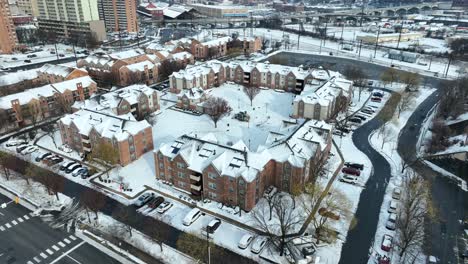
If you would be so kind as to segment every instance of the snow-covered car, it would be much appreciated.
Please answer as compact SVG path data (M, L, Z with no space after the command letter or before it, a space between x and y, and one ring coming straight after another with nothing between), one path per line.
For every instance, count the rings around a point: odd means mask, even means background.
M392 198L396 200L400 200L401 194L401 189L397 187L393 189Z
M140 207L141 207L147 203L154 197L154 193L148 193L150 192L146 193L145 193L138 198L135 202L135 206Z
M52 153L48 152L46 153L40 153L35 159L36 162L38 162L46 158L47 157L52 155Z
M21 151L19 152L24 155L32 153L39 150L37 146L30 146L26 148Z
M396 213L398 209L398 202L394 200L391 200L389 203L389 207L387 211L390 213Z
M216 218L209 222L209 223L206 228L206 231L211 234L212 234L217 230L221 223L221 220L217 218Z
M64 171L74 164L78 163L75 161L69 161L67 162L66 162L62 165L61 165L59 169L60 171Z
M246 249L250 244L254 238L253 235L249 234L244 234L246 235L243 235L238 244L238 247L241 249Z
M387 252L389 252L390 251L392 247L392 243L393 237L387 234L386 233L383 237L381 247L381 249Z
M29 147L31 145L23 144L22 145L18 145L16 148L16 152L19 153L20 153L25 149Z
M183 224L186 226L188 226L192 224L194 222L200 217L202 213L201 212L198 208L193 208L185 217L183 220Z
M173 205L173 204L167 201L166 201L162 203L157 207L156 212L157 210L157 212L162 214L163 213L170 209Z
M82 164L76 163L68 167L65 170L66 173L71 173L82 166L80 165Z
M13 140L9 140L5 145L7 147L11 147L21 145L27 144L28 143L24 140L23 140L11 139Z
M351 184L356 184L356 183L358 179L358 177L346 174L342 174L340 178L340 181L343 182Z
M256 238L252 244L251 251L252 252L256 254L260 253L262 249L263 249L267 242L267 238L265 237L260 237L260 236Z
M309 245L307 246L303 248L302 247L302 252L304 256L305 257L311 255L313 255L316 251L316 247L313 245Z
M390 230L394 230L396 229L396 225L397 215L395 213L391 213L389 216L389 217L386 223L386 228Z

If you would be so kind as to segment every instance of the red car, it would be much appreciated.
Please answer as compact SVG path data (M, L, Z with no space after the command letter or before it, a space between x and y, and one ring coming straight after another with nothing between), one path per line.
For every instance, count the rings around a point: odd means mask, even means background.
M342 170L342 172L348 174L358 176L360 176L360 171L357 169L350 167L344 167Z
M383 237L381 247L381 249L387 252L389 252L391 250L392 246L393 237L387 234L386 233Z

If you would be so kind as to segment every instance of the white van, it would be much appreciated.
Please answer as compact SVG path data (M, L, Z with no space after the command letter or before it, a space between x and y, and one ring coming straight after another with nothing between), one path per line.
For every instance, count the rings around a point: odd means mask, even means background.
M201 216L201 212L198 208L194 208L189 212L183 220L183 224L186 226L188 226L192 224L194 222Z

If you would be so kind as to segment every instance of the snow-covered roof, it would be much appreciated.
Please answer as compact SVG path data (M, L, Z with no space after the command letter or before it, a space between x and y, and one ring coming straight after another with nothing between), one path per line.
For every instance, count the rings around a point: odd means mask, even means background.
M127 65L124 67L127 67L130 71L135 72L142 72L145 70L145 66L150 70L154 68L157 65L152 62L148 60L146 60L144 61L132 64Z
M193 56L191 53L185 51L176 53L170 55L169 57L176 61L183 60L190 58L194 57Z
M109 55L110 58L117 60L122 60L130 58L137 57L141 55L145 55L145 52L141 49L129 49L131 50L122 51L110 54Z
M189 89L184 89L176 96L179 98L186 96L188 99L193 100L197 100L201 98L202 98L205 93L205 92L203 89L199 88L193 88Z
M38 72L45 74L54 75L60 76L65 78L66 77L74 70L74 68L62 65L46 64L40 68L39 67Z
M227 43L232 40L231 37L221 37L223 38L218 38L205 42L202 43L202 45L209 47L214 47L226 44Z
M131 113L123 115L117 116L86 109L82 109L72 114L68 114L59 120L64 124L69 126L73 123L77 128L80 134L88 136L92 129L96 130L102 137L110 139L114 138L118 141L127 140L130 135L134 136L147 128L151 127L149 123L145 120L139 121L136 120Z
M66 90L75 91L77 90L77 84L81 83L83 87L89 87L90 85L95 83L89 76L81 77L66 81L47 85L40 87L27 90L22 92L0 97L0 109L11 109L11 101L18 99L20 104L23 105L28 104L31 100L35 99L39 99L42 97L48 97L53 96L56 92L62 93Z
M0 76L0 87L14 84L19 83L23 81L32 80L38 77L38 74L37 69L33 69L31 70L30 70L14 72L3 75Z
M91 55L79 61L81 62L82 61L86 63L88 67L89 66L95 66L99 68L106 66L111 67L113 66L114 60L108 55Z
M309 104L318 104L322 106L329 106L330 103L335 101L335 100L342 92L345 96L349 93L352 86L352 82L348 80L338 77L333 77L329 80L324 82L313 82L310 84L306 84L303 91L293 101L302 101Z
M126 87L107 93L99 95L96 95L84 101L78 101L74 103L73 108L78 109L88 109L88 110L104 112L111 114L118 114L116 109L123 100L127 101L130 105L136 104L140 96L144 94L149 97L155 92L160 93L152 89L145 85L141 84L136 84Z
M175 72L171 75L171 77L180 78L184 78L187 80L191 80L194 78L198 78L209 73L212 69L215 73L218 73L221 68L221 66L225 66L226 64L220 61L216 60L212 60L205 63L197 65L193 65L189 66L185 69Z
M192 10L192 8L188 8L184 6L180 5L172 5L172 6L165 8L163 11L164 16L171 18L176 18L180 15L186 12L188 12Z
M244 142L241 140L233 144L225 144L213 133L209 133L201 136L193 133L189 135L185 135L180 137L171 143L166 144L162 144L159 150L161 154L171 159L180 156L185 160L190 170L202 173L204 169L211 165L222 175L234 177L242 177L249 182L254 181L258 174L271 159L280 162L284 162L288 161L292 166L298 167L302 167L306 166L308 160L315 156L317 149L324 150L328 144L327 140L331 132L332 126L322 121L311 120L286 127L279 132L271 133L264 146L262 146L255 152L250 151Z

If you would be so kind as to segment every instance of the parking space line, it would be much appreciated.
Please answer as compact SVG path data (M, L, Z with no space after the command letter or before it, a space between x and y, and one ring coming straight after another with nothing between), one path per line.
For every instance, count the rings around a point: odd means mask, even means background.
M58 246L59 244L62 248L66 246L63 242L58 242Z
M11 228L11 225L8 223L7 223L4 225L8 228Z
M19 223L17 222L14 220L13 220L11 222L13 225L17 225Z
M20 222L21 222L25 221L20 217L19 217L16 219Z
M29 215L32 217L34 217L34 212L30 212Z
M59 251L61 249L55 245L52 246L52 247L55 251Z
M70 235L69 238L73 239L71 240L77 240L75 239L77 238L72 235Z
M28 215L24 215L23 217L27 220L29 219Z
M5 231L5 228L2 226L0 226L0 231Z
M46 251L49 255L53 255L54 253L52 250L48 249L46 249Z
M35 257L32 259L38 263L42 262L41 261L38 257Z
M63 241L68 244L69 244L72 242L66 238L63 240Z
M28 261L27 264L35 264L31 261Z
M45 253L41 252L40 255L43 259L46 259L48 257Z

